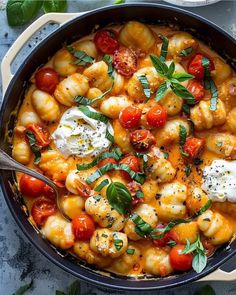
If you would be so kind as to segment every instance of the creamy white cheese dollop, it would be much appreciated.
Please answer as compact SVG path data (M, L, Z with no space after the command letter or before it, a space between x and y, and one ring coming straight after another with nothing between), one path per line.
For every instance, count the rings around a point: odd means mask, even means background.
M52 135L52 137L59 151L66 156L75 155L79 157L90 156L96 156L106 150L110 147L111 143L106 137L107 127L112 136L114 132L110 123L106 124L100 121L90 118L80 111L78 107L72 107L65 112L62 117L58 126L58 127ZM94 108L88 107L93 112L97 112Z
M211 165L204 168L203 173L203 181L202 188L208 195L208 197L214 201L223 202L227 200L231 202L236 202L236 161L214 160Z

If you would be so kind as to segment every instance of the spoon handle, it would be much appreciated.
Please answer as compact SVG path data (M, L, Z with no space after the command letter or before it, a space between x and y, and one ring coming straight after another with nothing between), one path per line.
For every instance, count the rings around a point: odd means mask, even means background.
M44 182L50 186L55 190L57 190L57 188L55 184L49 179L40 173L31 169L30 169L16 161L7 154L2 150L0 148L0 170L6 170L17 171L25 173L40 180Z

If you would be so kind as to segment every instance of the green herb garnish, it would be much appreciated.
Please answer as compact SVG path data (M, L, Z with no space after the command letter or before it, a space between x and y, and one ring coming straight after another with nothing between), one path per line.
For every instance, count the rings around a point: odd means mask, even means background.
M137 77L143 88L144 94L146 98L146 102L147 101L149 100L151 96L151 92L149 83L147 79L146 75L138 75Z
M184 151L184 145L186 141L187 133L187 131L185 127L181 125L179 125L179 139L180 151L183 156L187 157L190 155Z
M119 239L118 238L117 233L114 233L113 235L115 248L119 251L122 249L123 245L123 240Z
M77 50L70 45L69 46L68 44L67 49L77 60L73 63L79 66L87 66L89 64L93 64L95 60L94 58L86 54L86 52Z
M167 56L168 50L169 41L167 37L164 36L162 40L163 42L161 48L160 59L163 61L165 61Z
M104 179L100 184L99 182L99 186L98 184L94 189L94 191L99 192L106 186L109 184L109 180L108 179Z
M41 157L41 150L39 146L37 144L35 134L31 131L27 130L26 132L25 130L25 133L27 137L28 141L30 145L30 147L35 156L34 163L36 165L38 165L40 163Z
M188 48L182 50L179 54L180 57L186 57L192 53L193 49L192 47L188 47Z
M108 185L107 192L106 191L108 201L111 206L118 212L121 214L125 214L129 212L131 208L132 204L132 199L131 195L129 191L124 184L123 184L119 182L113 182Z
M112 56L111 56L107 54L105 56L104 54L103 61L105 61L107 63L108 67L108 76L109 76L113 79L114 79L113 75L114 71L113 64L112 66L113 61Z
M185 173L187 177L190 176L190 175L192 171L192 169L190 165L187 165L185 168Z
M128 248L126 251L127 254L132 255L135 253L135 249L131 248Z

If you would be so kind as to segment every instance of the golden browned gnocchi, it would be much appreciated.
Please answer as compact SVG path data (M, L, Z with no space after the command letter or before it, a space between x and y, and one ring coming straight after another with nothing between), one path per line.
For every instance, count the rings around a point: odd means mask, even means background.
M67 252L100 270L135 277L147 275L164 277L176 272L194 270L201 272L206 265L193 263L197 244L206 261L210 248L212 253L220 246L230 241L236 232L236 99L236 75L231 66L215 52L189 33L178 31L171 27L144 24L134 20L121 25L112 25L94 32L59 50L47 63L33 74L17 117L13 138L12 155L17 161L47 176L59 187L59 199L55 200L54 194L49 186L25 174L16 174L19 187L29 211L29 220L52 245ZM193 251L189 254L179 252L185 249ZM186 255L189 263L184 262Z

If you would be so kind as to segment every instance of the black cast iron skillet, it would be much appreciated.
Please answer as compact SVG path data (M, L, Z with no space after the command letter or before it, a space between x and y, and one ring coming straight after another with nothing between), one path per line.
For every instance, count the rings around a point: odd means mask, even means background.
M136 4L122 5L102 8L88 13L70 21L58 29L40 43L26 59L13 78L6 92L0 114L0 147L11 155L11 145L6 139L6 132L11 135L14 124L15 116L11 113L16 107L19 101L23 99L25 90L30 77L39 65L44 64L50 56L60 49L65 42L69 43L78 39L90 33L97 23L102 27L114 22L119 23L131 20L137 20L152 24L170 24L179 25L181 30L189 31L209 45L222 56L224 56L236 71L236 67L233 60L236 56L236 43L234 39L224 31L212 23L205 19L187 11L181 9L163 5L151 4ZM153 278L137 280L121 276L114 275L106 276L98 272L93 268L82 263L80 264L73 259L67 256L59 255L53 247L39 235L27 220L27 216L20 206L21 200L18 193L13 193L11 184L14 184L14 177L12 173L4 171L0 172L1 180L1 184L4 196L10 210L16 222L28 238L44 256L57 265L68 272L79 278L89 282L107 287L126 290L140 290L163 289L188 283L205 276L216 269L236 253L236 241L229 246L225 246L218 249L213 257L209 259L208 264L204 271L199 274L193 271L186 273L182 273L164 278Z

